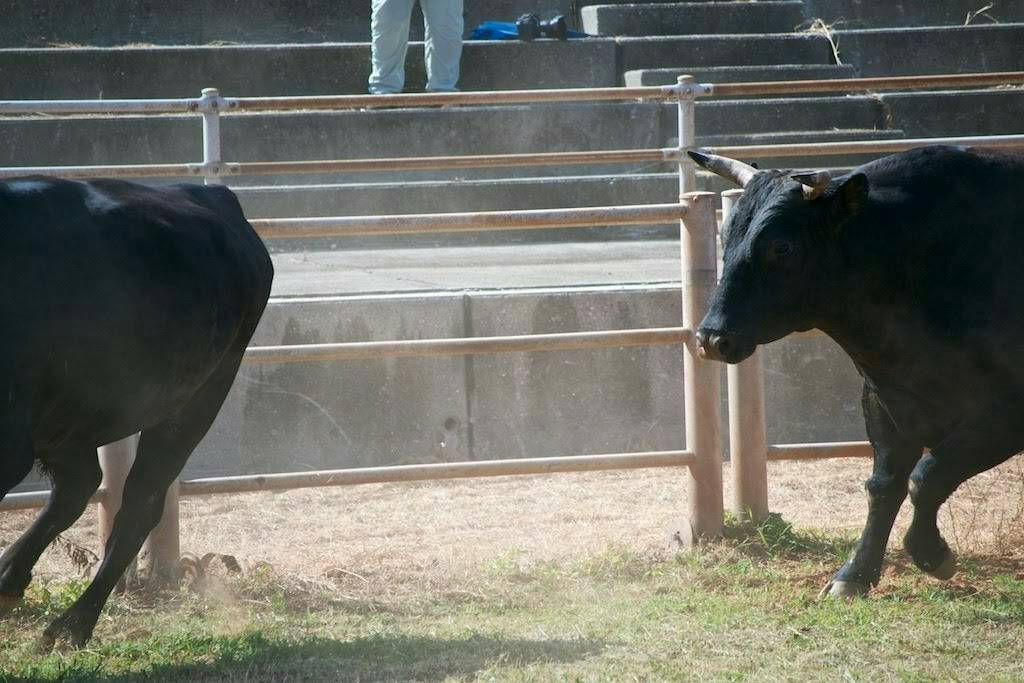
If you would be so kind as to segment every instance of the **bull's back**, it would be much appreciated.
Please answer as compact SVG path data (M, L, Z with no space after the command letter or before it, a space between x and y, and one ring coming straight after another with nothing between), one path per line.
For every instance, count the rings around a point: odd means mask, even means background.
M182 186L156 189L118 181L75 182L34 179L5 185L0 190L0 222L10 247L1 257L10 294L0 305L0 314L7 320L20 320L3 356L18 360L13 370L32 397L40 443L54 444L77 436L102 441L151 425L181 407L227 356L239 353L251 335L269 295L273 271L265 248L246 221L233 195L225 188Z

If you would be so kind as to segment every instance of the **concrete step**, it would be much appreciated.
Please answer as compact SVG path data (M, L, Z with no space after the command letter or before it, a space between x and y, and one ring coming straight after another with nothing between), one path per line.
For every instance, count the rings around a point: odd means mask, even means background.
M819 18L838 29L848 29L925 26L962 26L969 15L991 3L975 0L944 0L940 2L923 2L919 0L889 0L885 2L866 2L862 0L804 0L808 17ZM979 25L1024 21L1024 3L998 0L983 13L975 16L971 23Z
M63 44L110 46L146 43L161 45L198 45L228 42L245 44L273 43L365 42L370 40L370 3L363 0L290 0L284 3L279 0L189 0L187 12L179 3L156 0L32 0L4 3L4 21L0 23L0 47L41 47ZM467 30L486 20L513 20L522 13L539 11L534 0L475 0L465 3L464 22ZM571 0L548 0L541 15L562 14L571 19L574 15ZM414 40L423 40L423 16L418 6L413 9L411 33Z
M369 215L384 213L440 213L458 211L486 211L667 203L675 202L678 195L678 179L674 168L666 164L666 172L623 175L587 175L479 180L233 186L249 218L302 216ZM268 243L273 252L342 249L364 249L495 245L574 241L579 242L674 238L678 235L675 223L662 225L610 226L556 230L532 230L493 232L288 240L273 240ZM742 142L753 144L778 144L845 140L898 139L902 131L845 130L837 131L800 132L745 137ZM756 159L760 167L814 168L852 165L857 159L846 154L819 157ZM720 192L732 186L716 176L702 172L698 174L698 189ZM716 136L701 139L702 145L731 144L736 139Z
M614 5L592 5L581 8L582 29L590 35L613 36L732 34L780 33L793 31L805 20L803 3L798 0L766 0L757 2L738 1L722 2L692 2Z
M540 106L475 107L439 110L386 110L297 114L246 114L225 116L222 126L223 156L226 161L265 161L294 159L355 158L651 148L663 147L676 136L676 106L669 104L640 103L544 105ZM193 162L202 157L199 117L176 115L111 119L92 117L31 117L0 120L0 166ZM808 131L833 129L885 129L882 106L872 97L828 97L820 98L727 101L700 101L697 105L697 136L722 135L738 136L779 131ZM579 175L579 167L543 169L493 169L489 171L432 171L398 174L399 179L454 179L536 175ZM396 180L396 173L353 175L352 181ZM635 164L618 167L626 170L639 168ZM317 182L312 177L296 182ZM266 184L269 180L255 179L255 183Z
M802 34L784 33L780 34L745 34L716 36L646 37L625 37L617 38L623 72L633 70L674 67L680 63L699 67L718 66L780 64L813 64L820 65L834 63L832 47L823 35L806 33Z
M351 182L287 185L232 185L239 194L249 217L269 217L379 214L384 206L391 213L436 213L454 211L484 211L657 203L674 202L678 193L674 172L606 175L601 174L476 180L357 183ZM901 139L905 134L899 130L836 130L775 133L744 136L703 136L699 141L701 145L744 144L780 144L845 140L868 140ZM787 159L782 165L806 165L811 159ZM710 176L700 175L699 183L711 187ZM779 165L762 159L760 167Z
M204 87L219 87L225 96L270 96L365 93L370 69L370 45L366 43L325 43L312 45L231 45L166 47L0 49L0 99L71 99L197 97ZM616 46L613 39L585 39L569 41L543 40L527 43L516 41L478 41L464 43L459 86L465 90L602 87L619 85L620 74L616 66ZM423 43L411 42L406 61L406 90L419 92L425 87Z
M877 76L1010 71L1024 70L1024 23L1011 24L856 30L838 30L835 35L841 60L854 63L863 76Z
M370 45L361 43L340 44L235 46L13 49L0 50L0 99L74 99L196 97L204 87L218 87L224 95L243 96L365 93L370 67ZM830 63L832 51L824 36L774 35L740 37L695 36L657 39L597 38L566 41L486 41L465 43L459 86L465 90L600 87L620 85L622 69L647 68L683 64L708 65L767 63ZM420 90L424 87L422 43L411 44L406 64L407 90Z
M0 99L192 97L208 86L219 87L226 96L363 93L369 70L369 44L324 44L312 45L49 49L0 49ZM832 47L825 36L817 34L765 34L755 35L596 38L570 41L506 41L466 43L461 88L484 89L609 86L620 84L623 71L660 68L787 64L829 64L834 61ZM841 59L856 65L864 75L1021 68L1024 55L1017 47L1024 41L1024 25L1010 25L838 32ZM423 85L422 45L413 44L407 65L411 91Z
M856 76L856 70L852 65L780 64L775 65L723 66L696 66L635 70L627 71L624 76L626 86L645 86L675 84L679 75L693 75L699 82L714 83L795 80L839 78L851 78Z

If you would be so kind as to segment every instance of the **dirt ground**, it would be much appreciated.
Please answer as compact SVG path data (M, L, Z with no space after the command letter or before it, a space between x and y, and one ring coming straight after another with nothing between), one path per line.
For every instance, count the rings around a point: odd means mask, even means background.
M495 561L528 563L563 559L620 545L641 552L667 552L676 549L670 533L686 509L684 473L671 469L633 471L495 478L435 483L372 485L184 499L181 513L182 549L197 555L213 552L234 555L244 567L266 562L278 572L315 581L370 583L384 587L445 582ZM770 464L770 507L796 526L857 534L867 511L862 485L871 467L867 460L829 460ZM959 553L1017 555L1024 552L1024 461L1014 460L965 484L944 509L942 523L946 537ZM37 565L36 577L61 578L77 575L65 547L54 546ZM31 512L0 513L0 546L12 542L31 520ZM88 548L96 549L96 512L93 507L65 537ZM890 545L899 546L908 518L907 504L898 522ZM726 505L730 499L730 471L725 466Z

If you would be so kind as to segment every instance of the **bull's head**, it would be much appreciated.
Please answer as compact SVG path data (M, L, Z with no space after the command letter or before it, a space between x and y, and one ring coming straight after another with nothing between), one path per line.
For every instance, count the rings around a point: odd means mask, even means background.
M703 357L735 364L750 356L758 344L771 342L795 331L808 330L818 325L823 306L822 295L838 262L843 226L862 209L867 200L868 184L865 174L857 173L833 179L827 172L798 173L775 170L758 170L738 160L690 151L694 162L746 189L722 228L723 272L709 308L697 331L697 344Z

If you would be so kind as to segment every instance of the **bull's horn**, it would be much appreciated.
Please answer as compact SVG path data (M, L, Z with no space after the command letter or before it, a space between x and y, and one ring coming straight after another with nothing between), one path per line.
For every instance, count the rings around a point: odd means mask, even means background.
M791 175L792 179L802 184L804 197L808 200L813 200L820 196L827 188L832 179L831 174L827 171L817 171L815 172L800 173Z
M758 172L756 168L740 161L721 156L693 151L688 151L688 155L700 166L724 178L733 182L741 187L745 187Z

